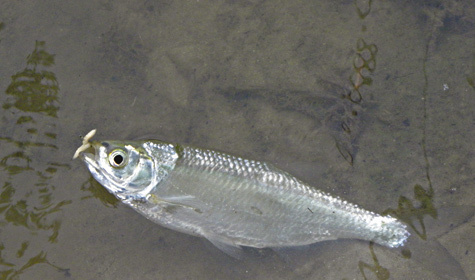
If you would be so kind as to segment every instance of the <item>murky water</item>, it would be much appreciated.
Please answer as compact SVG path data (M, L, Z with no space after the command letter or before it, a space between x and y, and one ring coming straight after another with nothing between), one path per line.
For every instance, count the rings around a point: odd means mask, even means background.
M48 1L10 1L0 4L0 98L1 108L0 153L0 279L443 279L448 278L475 279L474 253L475 159L475 3L471 1L213 1ZM396 215L411 227L412 241L403 249L390 249L355 240L324 242L300 250L277 253L270 250L247 250L248 259L233 260L203 240L159 227L116 201L93 180L81 162L70 160L83 135L93 128L98 128L97 139L130 139L150 137L219 150L271 162L315 186L374 211Z

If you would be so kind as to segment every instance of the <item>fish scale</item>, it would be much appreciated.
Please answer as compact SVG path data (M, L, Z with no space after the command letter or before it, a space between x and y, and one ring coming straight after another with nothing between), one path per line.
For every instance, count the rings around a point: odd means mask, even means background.
M263 162L243 158L215 151L162 142L157 140L141 141L115 141L89 142L86 138L78 153L85 162L94 178L119 199L149 219L163 226L189 234L205 237L221 249L229 253L234 248L245 246L260 248L267 247L278 247L301 246L321 241L342 238L353 238L371 241L390 247L398 247L403 245L409 235L404 224L389 216L384 216L365 210L358 206L318 190L270 164ZM90 145L95 148L95 154L86 152Z

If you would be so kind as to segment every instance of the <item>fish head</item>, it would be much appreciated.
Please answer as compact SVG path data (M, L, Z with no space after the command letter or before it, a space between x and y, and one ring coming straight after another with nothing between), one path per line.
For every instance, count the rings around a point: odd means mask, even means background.
M93 177L111 193L122 200L141 200L154 188L157 183L157 169L154 168L155 162L143 146L141 142L109 141L93 141L87 143L88 149L82 151L79 155L85 163Z

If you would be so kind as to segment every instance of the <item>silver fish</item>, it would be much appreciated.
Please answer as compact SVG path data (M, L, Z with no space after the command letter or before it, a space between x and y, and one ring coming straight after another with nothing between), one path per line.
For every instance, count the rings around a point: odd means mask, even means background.
M392 248L402 246L409 236L406 226L391 216L382 216L313 188L291 175L267 163L238 157L215 151L168 143L156 140L140 141L88 141L95 134L94 129L85 138L74 157L80 156L95 179L120 200L154 222L168 228L189 234L206 238L223 251L233 255L243 246L260 248L269 247L273 248L305 245L327 240L342 238L351 238L371 241Z

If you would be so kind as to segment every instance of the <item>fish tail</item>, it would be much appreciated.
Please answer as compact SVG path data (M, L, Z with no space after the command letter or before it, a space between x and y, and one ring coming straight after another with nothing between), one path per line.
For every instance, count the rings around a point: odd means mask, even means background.
M406 225L394 218L390 216L381 216L377 218L378 225L373 223L375 235L372 241L378 244L388 247L392 248L396 248L404 245L410 235L406 228Z

